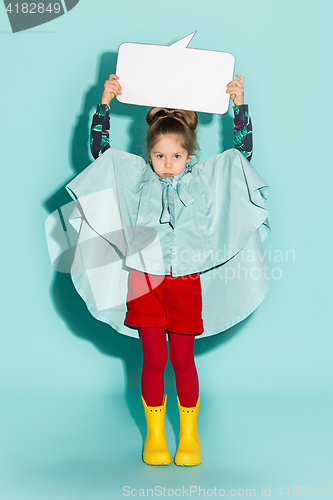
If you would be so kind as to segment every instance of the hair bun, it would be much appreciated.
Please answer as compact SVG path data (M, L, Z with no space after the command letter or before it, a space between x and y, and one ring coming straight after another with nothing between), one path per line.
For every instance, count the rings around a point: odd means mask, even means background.
M164 118L176 119L180 120L192 130L196 130L197 125L198 121L198 116L196 112L192 111L173 109L163 108L159 108L155 107L150 109L147 114L146 119L149 126L153 125L154 122L160 119Z

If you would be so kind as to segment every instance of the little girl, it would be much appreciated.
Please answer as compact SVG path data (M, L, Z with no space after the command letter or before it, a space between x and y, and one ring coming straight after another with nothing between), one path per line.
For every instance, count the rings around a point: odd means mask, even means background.
M252 125L244 99L243 75L239 75L226 86L234 105L235 120L234 148L192 168L190 163L197 148L196 135L197 113L191 111L151 108L147 115L148 130L147 137L148 165L142 158L109 148L109 104L114 96L122 94L117 75L110 75L104 86L104 92L91 126L91 151L97 160L65 187L78 204L69 220L80 234L72 269L72 280L94 317L108 323L122 333L133 335L139 332L143 350L143 364L141 381L142 397L147 424L147 435L144 446L143 461L151 465L169 465L171 460L166 440L164 423L167 397L164 393L164 372L168 357L167 340L168 333L170 360L175 373L180 422L179 444L174 460L176 465L194 466L202 462L202 454L197 425L200 398L198 376L194 359L194 336L218 333L245 318L257 307L267 292L266 276L259 279L238 278L226 287L228 271L234 271L245 251L259 251L259 256L251 261L265 269L261 243L268 232L267 211L264 204L266 184L248 162L252 156ZM245 271L252 272L255 264L243 263ZM119 254L127 258L119 260Z

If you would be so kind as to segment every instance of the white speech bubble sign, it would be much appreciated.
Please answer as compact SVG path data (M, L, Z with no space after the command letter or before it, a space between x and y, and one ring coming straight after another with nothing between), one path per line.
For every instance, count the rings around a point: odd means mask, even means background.
M226 86L233 78L235 63L235 58L233 54L219 51L189 48L187 46L196 32L196 31L169 46L134 43L124 43L119 46L116 70L122 89L122 94L116 97L119 102L152 107L161 107L219 114L223 114L228 111L230 96L226 91Z

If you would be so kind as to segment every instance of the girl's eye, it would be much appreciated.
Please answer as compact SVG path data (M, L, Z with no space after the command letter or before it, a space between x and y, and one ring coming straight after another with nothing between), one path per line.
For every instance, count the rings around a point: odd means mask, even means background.
M157 158L162 159L163 157L163 155L159 154L161 155L157 155Z
M175 158L178 159L182 156L180 155L175 155Z

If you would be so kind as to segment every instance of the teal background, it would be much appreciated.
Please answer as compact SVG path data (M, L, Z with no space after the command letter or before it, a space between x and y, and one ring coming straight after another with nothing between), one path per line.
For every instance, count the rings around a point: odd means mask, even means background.
M240 489L255 488L256 497L262 496L262 488L271 488L270 498L287 497L302 493L319 498L320 487L333 487L332 319L331 252L332 206L331 202L332 164L330 145L332 105L331 22L333 12L331 0L320 0L315 3L258 0L230 2L219 0L115 2L111 0L82 0L68 13L50 23L13 35L4 9L0 8L1 80L2 249L2 296L0 369L1 414L0 497L9 500L99 500L123 498L123 486L139 490L159 486L170 489L194 487L214 490L224 488L228 496L242 496ZM272 233L265 243L271 278L269 295L248 319L228 331L196 343L196 359L200 380L201 405L199 423L204 459L199 468L147 467L140 459L146 427L140 397L141 348L138 340L119 335L90 316L66 274L56 273L50 263L44 229L45 220L52 211L70 200L63 186L92 161L88 148L89 125L107 77L114 72L118 44L127 41L168 45L196 30L190 47L228 51L236 56L235 72L245 75L245 102L249 104L254 128L253 164L272 188L268 202ZM112 109L112 145L117 148L140 153L145 110L115 103ZM199 134L202 160L231 146L232 136L232 110L224 117L201 115ZM174 455L179 428L173 373L169 364L166 371L167 433L170 450ZM193 68L189 81L200 79L200 69ZM203 498L197 493L193 488L191 498Z

